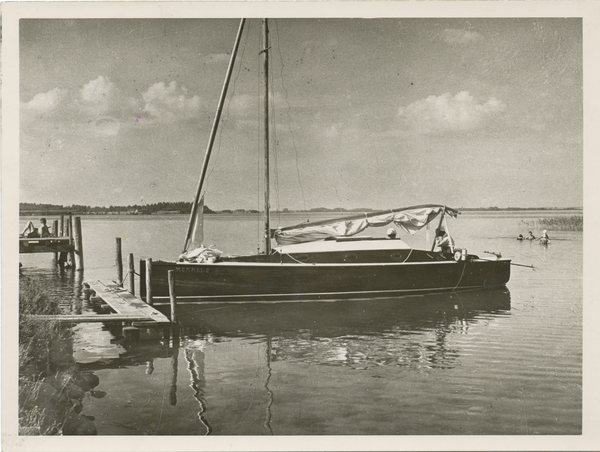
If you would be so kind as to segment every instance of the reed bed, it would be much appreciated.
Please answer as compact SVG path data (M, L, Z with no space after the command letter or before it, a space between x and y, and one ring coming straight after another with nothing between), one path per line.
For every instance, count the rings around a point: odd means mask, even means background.
M71 329L54 320L37 321L33 316L38 315L54 315L59 314L58 300L52 299L45 294L43 288L24 276L20 281L19 304L19 435L58 435L63 434L66 421L75 414L75 404L70 397L74 394L69 385L76 371L72 356L72 336Z
M521 220L522 223L525 224L528 229L533 230L537 230L546 229L550 231L583 231L583 215L575 215L573 216L558 216L538 219L529 221Z

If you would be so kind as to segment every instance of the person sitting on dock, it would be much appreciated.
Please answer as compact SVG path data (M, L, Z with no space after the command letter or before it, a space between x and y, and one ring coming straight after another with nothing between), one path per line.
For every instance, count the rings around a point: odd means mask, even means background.
M32 221L29 221L26 226L21 233L20 236L21 237L31 238L48 237L50 236L50 232L48 226L46 225L46 221L45 217L40 219L41 225L39 228L35 228L35 227Z
M529 231L529 233L528 237L525 238L528 240L535 240L535 237L532 233L532 231Z
M387 231L387 238L391 239L395 239L397 234L396 230L393 228L389 228Z
M443 228L438 228L436 230L436 234L435 241L437 247L438 245L443 253L452 253L454 246L454 241L446 232Z

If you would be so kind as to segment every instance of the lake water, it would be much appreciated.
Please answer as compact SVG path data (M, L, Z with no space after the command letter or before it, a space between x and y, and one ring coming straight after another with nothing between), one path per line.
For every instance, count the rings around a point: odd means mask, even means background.
M535 269L513 266L507 289L358 301L251 305L188 307L181 315L183 326L179 345L165 341L160 330L143 329L138 346L124 342L119 328L84 323L76 327L74 355L81 368L92 370L101 380L97 388L107 396L85 399L83 415L94 416L98 435L578 435L582 433L583 233L550 231L551 245L515 241L517 234L528 232L526 222L555 214L546 212L466 213L448 223L458 245L484 257L484 251L500 252L515 263L534 265ZM182 247L188 217L176 216L82 216L85 273L77 276L68 270L61 274L53 267L52 255L20 255L25 275L42 282L60 300L66 313L93 309L81 297L80 281L115 280L115 237L121 237L124 261L130 252L138 259L176 258ZM205 242L229 253L256 252L261 228L253 215L205 215ZM290 214L272 223L286 225L307 220L302 214ZM422 245L423 238L401 236L410 243ZM371 234L383 237L385 227ZM310 220L323 219L324 215L312 215Z

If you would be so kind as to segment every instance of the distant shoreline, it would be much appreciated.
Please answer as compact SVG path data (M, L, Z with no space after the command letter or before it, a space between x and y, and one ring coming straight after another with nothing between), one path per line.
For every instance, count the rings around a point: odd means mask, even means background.
M95 207L78 205L68 206L42 204L20 203L19 216L62 215L74 214L79 215L141 215L145 216L154 215L190 215L190 203L179 203L162 203L140 206L136 205L128 206ZM583 207L508 207L504 208L494 207L485 207L471 208L464 207L456 209L462 212L517 212L540 211L548 212L559 211L571 211L583 214ZM272 214L309 214L320 213L343 214L347 213L376 212L384 209L370 209L366 208L350 209L337 208L333 209L320 207L307 210L292 210L286 208L282 210L272 210ZM257 214L261 212L253 209L236 209L214 210L204 206L204 214L221 214L225 215L238 214Z

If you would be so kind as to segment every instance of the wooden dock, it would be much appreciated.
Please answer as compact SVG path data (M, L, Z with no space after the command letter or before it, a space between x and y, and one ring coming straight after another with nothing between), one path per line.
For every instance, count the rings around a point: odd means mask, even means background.
M50 234L45 217L39 220L44 224L45 232L41 227L32 231L30 229L34 223L29 222L26 228L19 236L19 254L40 253L54 253L57 259L57 263L61 269L68 260L71 264L75 263L75 269L79 271L84 271L83 256L83 245L81 221L81 217L78 216L74 217L69 213L66 219L64 214L60 214L60 221L57 219L53 220L52 231ZM37 235L37 237L32 237L32 235Z
M69 237L49 237L45 238L19 238L19 253L39 253L50 252L54 253L61 252L75 252L75 246L69 242L71 241Z
M39 320L50 319L68 323L107 322L146 322L157 325L162 324L171 324L170 320L163 314L130 293L125 289L114 283L109 284L98 281L93 283L86 283L95 294L90 297L100 299L110 306L117 314L93 314L71 315L39 315L34 317Z

